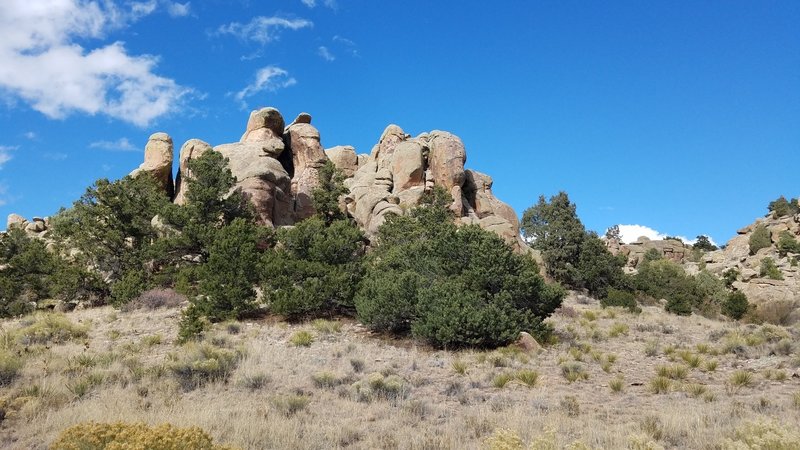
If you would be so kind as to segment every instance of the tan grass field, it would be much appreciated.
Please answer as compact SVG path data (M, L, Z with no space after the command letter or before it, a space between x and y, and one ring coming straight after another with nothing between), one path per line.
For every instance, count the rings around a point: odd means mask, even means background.
M12 449L45 449L65 428L83 421L169 423L179 426L201 426L219 443L245 449L362 449L585 448L619 449L676 448L684 449L757 448L747 438L747 423L769 422L786 443L800 442L800 329L719 322L694 315L687 318L669 315L657 307L646 307L639 316L620 309L601 309L596 301L572 295L551 319L559 341L532 355L511 348L492 351L438 351L407 341L374 336L355 322L287 324L270 320L217 325L205 340L207 358L187 362L183 359L193 349L175 345L180 310L118 312L109 307L70 312L65 317L87 329L87 335L61 343L31 343L20 336L20 329L34 321L30 318L0 321L0 347L21 355L25 364L11 384L0 387L0 405L6 416L0 424L0 447ZM216 379L196 383L179 369L220 370Z

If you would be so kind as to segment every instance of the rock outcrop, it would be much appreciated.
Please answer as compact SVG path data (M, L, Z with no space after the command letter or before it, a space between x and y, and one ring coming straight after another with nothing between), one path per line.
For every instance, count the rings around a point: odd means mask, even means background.
M134 177L142 173L150 173L162 186L167 195L172 199L174 192L174 188L172 175L173 159L173 142L171 137L165 133L160 132L151 135L145 147L145 152L144 161L139 167L129 174Z
M654 249L663 257L680 264L684 263L688 258L692 247L684 245L682 241L674 239L656 240L652 240L646 237L642 236L635 242L628 244L623 244L618 246L618 252L626 256L628 260L627 266L634 269L638 267L643 260L644 256L649 250Z
M707 269L713 273L720 275L730 269L735 269L739 275L733 284L734 288L745 293L750 301L758 305L763 305L778 302L792 302L800 306L800 254L788 253L782 256L778 250L777 244L783 232L787 232L796 239L800 239L800 215L777 217L773 213L738 231L736 236L730 240L724 248L704 255L703 263ZM758 250L754 255L750 253L749 242L754 230L760 226L765 226L770 232L772 246ZM761 264L764 258L771 258L780 272L781 279L772 279L761 275Z
M19 215L13 213L8 216L7 221L6 230L18 229L23 231L32 237L44 237L49 227L49 218L33 217L30 221Z
M497 199L491 192L492 181L490 177L465 169L466 153L463 143L457 136L441 131L435 131L412 138L396 125L390 125L385 130L369 156L356 158L358 170L344 182L350 192L345 200L348 212L365 231L370 236L374 235L388 214L402 214L417 205L425 192L439 185L450 194L452 201L450 206L460 224L477 224L486 229L497 233L518 250L527 248L520 238L518 218L512 208ZM348 158L347 167L352 167L352 157Z
M519 222L514 210L493 195L491 177L465 168L466 152L463 142L455 135L442 131L432 131L413 138L396 125L388 125L370 154L358 155L352 146L336 146L324 151L318 129L313 126L311 114L301 113L288 126L278 109L268 107L253 111L250 115L244 132L238 142L213 146L198 139L191 139L181 147L178 170L175 180L173 201L178 204L185 204L189 161L209 151L217 151L229 160L229 168L237 180L235 187L253 204L260 222L274 227L291 225L315 214L311 195L319 185L319 170L329 160L344 173L349 193L342 201L342 206L370 238L374 236L388 214L400 215L418 205L424 193L439 185L448 192L452 200L450 206L459 224L476 224L499 235L518 250L529 250L519 235ZM172 139L164 133L156 133L150 137L145 150L145 162L130 175L148 172L161 182L169 196L173 196L172 164L173 154Z
M294 199L294 212L296 220L301 220L312 216L315 212L312 201L312 193L319 185L319 171L328 159L321 144L319 131L309 123L297 122L289 126L284 134L285 141L290 148L292 156L293 174L291 181L291 193Z
M186 199L187 186L185 186L185 180L191 175L188 166L190 160L197 158L207 152L212 150L211 145L199 139L189 139L181 148L179 156L179 167L175 179L175 194L174 203L181 205L185 203Z

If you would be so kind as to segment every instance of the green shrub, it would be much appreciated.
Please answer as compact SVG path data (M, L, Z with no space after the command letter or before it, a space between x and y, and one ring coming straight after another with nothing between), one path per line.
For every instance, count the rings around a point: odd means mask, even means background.
M18 375L23 366L23 359L12 351L0 348L0 387L10 384Z
M760 249L771 247L771 239L769 230L763 225L758 225L754 230L749 239L749 245L750 255L755 255Z
M209 248L208 261L198 269L199 277L198 296L190 301L198 313L215 322L241 317L254 310L256 295L254 287L258 280L258 273L256 269L263 251L261 245L270 231L238 217L229 225L219 230Z
M290 338L290 342L294 345L300 347L308 347L314 342L314 338L313 334L304 330L302 330L297 332Z
M185 343L191 340L200 338L204 332L210 328L211 324L207 317L202 314L198 308L193 305L191 305L184 310L179 324L178 339L180 343Z
M587 232L577 215L575 204L571 202L565 192L560 192L547 201L544 196L540 196L537 204L527 209L523 214L520 230L529 241L531 246L541 252L547 274L555 280L574 289L586 289L590 295L600 298L605 297L609 288L622 288L625 283L625 276L622 269L627 261L623 255L612 255L608 250L604 241L594 232ZM618 237L618 229L608 231L612 238Z
M214 346L207 343L192 343L182 346L180 352L172 355L173 362L168 366L172 373L185 390L190 390L209 382L226 380L237 366L243 355L239 352Z
M723 272L723 280L726 287L730 289L737 280L740 274L739 270L735 268L731 268Z
M51 313L38 314L33 318L31 323L23 327L15 333L17 341L22 345L41 344L58 344L66 342L73 339L84 338L87 336L87 327L77 325L72 322L63 314Z
M265 254L261 268L261 282L265 299L272 311L292 319L324 315L355 315L353 297L363 273L362 260L366 240L360 229L350 220L335 220L328 224L320 217L311 217L290 228L280 230L277 237L279 244L275 250Z
M783 276L781 270L776 266L775 262L772 258L768 257L764 257L761 261L760 268L760 276L765 277L776 280L783 280Z
M734 292L731 292L728 296L722 307L722 313L727 316L735 320L739 320L746 314L750 307L747 297L744 293L738 291Z
M636 313L640 313L641 309L638 305L638 303L634 294L630 292L609 288L606 297L602 298L600 301L601 306L605 308L610 306L627 308L630 311Z
M799 213L800 211L800 204L798 204L798 199L794 198L787 201L784 196L780 196L779 198L769 203L768 208L769 211L774 213L776 217L783 217Z
M377 372L369 375L365 378L353 384L351 388L357 400L365 402L369 402L375 400L386 400L393 402L406 398L411 393L405 380L397 375L385 375Z
M783 231L780 235L779 240L777 246L780 256L785 257L789 253L800 253L800 242L796 239L794 235L788 231Z
M672 261L664 259L650 261L644 261L641 265L638 272L634 278L634 282L639 290L656 299L668 299L665 308L668 312L680 315L686 315L691 314L693 307L701 305L704 297L698 288L695 278L686 274L682 267Z
M142 423L120 423L104 424L93 422L84 422L66 429L59 436L48 448L55 450L155 449L162 450L232 450L232 448L214 444L212 438L199 427L184 428L178 428L168 424L151 427Z
M422 206L413 210L410 216L391 216L379 230L377 248L370 256L366 273L357 293L355 303L359 318L373 329L403 333L408 331L437 347L495 347L505 345L516 339L521 331L528 331L540 340L545 340L551 329L541 322L560 305L564 292L560 287L545 284L533 259L515 253L500 237L477 226L456 226L449 211L440 197L439 204Z

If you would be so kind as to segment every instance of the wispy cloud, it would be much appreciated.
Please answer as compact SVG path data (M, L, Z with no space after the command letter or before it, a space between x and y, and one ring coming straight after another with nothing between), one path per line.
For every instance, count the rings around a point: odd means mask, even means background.
M17 149L17 147L5 146L0 146L0 171L6 163L12 159L11 152Z
M123 137L115 141L100 141L92 142L89 146L90 148L111 151L125 152L136 151L140 150L130 142L128 138Z
M22 135L27 139L31 140L35 140L39 137L38 136L35 132L31 131L27 131L29 132L26 132Z
M296 30L313 27L313 23L305 19L298 18L270 17L259 16L254 18L246 24L235 22L219 27L214 35L232 35L244 41L252 41L261 45L265 45L279 39L280 33L284 29Z
M276 66L266 66L256 72L255 78L254 82L250 84L240 91L233 95L242 105L242 107L246 107L246 99L264 91L273 92L296 84L297 82L295 78L289 76L288 71Z
M92 115L102 114L140 126L146 126L154 120L177 109L192 90L179 85L173 80L155 74L158 58L150 55L130 55L122 42L116 42L106 45L92 45L89 50L77 42L102 39L109 31L125 28L131 23L154 12L158 5L156 0L129 2L122 6L110 1L61 0L45 7L38 1L0 1L0 29L4 30L0 45L0 88L8 92L50 118L64 118L76 112Z
M335 55L332 54L328 48L324 46L320 46L318 49L318 55L325 60L330 62L336 60Z
M343 37L339 35L335 35L332 39L333 42L338 45L340 49L354 57L358 57L359 56L357 44L353 41L347 38Z
M183 3L175 2L168 2L166 7L168 14L172 17L183 17L188 16L191 12L191 7L190 2Z
M650 227L637 224L620 224L619 226L621 238L623 243L631 243L637 241L639 237L645 237L651 240L662 240L669 236L674 236L680 238L685 244L694 244L697 239L690 239L684 236L678 236L662 233ZM708 237L713 245L717 245L712 238Z
M338 5L336 0L323 0L319 2L316 0L300 0L304 5L310 8L315 8L319 3L331 9L337 9Z

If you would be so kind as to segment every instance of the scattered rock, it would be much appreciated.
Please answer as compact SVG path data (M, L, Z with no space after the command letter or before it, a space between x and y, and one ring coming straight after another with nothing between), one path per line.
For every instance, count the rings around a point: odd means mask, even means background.
M529 353L533 352L537 352L541 350L542 346L537 342L535 338L525 331L521 332L519 337L515 344L519 348Z

